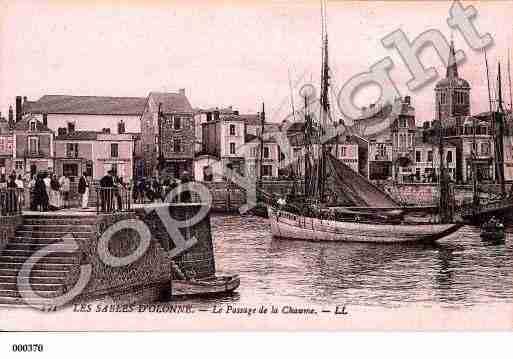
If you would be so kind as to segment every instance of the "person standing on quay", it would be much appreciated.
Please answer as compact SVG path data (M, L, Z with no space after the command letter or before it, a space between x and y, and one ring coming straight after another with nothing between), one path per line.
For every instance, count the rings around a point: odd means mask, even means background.
M81 196L81 208L85 210L88 206L89 196L89 183L86 176L86 172L85 171L81 177L80 176L78 187L78 192Z
M63 174L59 179L60 189L64 209L69 207L69 199L70 185L70 181L68 177Z
M100 183L101 192L100 190L101 204L101 208L102 212L108 211L112 210L114 206L112 204L113 201L114 181L113 177L114 173L112 170L109 170L105 176L101 178Z

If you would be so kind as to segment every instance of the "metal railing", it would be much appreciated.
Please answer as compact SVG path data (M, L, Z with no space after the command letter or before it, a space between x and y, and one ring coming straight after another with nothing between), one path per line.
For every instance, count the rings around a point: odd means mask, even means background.
M102 187L98 186L95 190L96 190L96 210L97 214L102 213L109 213L125 211L130 211L132 206L131 201L131 189L123 187Z
M24 201L25 201L24 190L20 188L2 188L0 191L0 214L3 216L9 216L21 214Z

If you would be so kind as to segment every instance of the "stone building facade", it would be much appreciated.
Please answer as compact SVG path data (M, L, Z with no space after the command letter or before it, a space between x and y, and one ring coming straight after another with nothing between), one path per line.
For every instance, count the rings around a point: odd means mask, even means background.
M185 94L185 90L181 89L178 93L166 93L150 92L141 119L141 141L144 172L147 177L158 173L179 178L186 172L193 177L193 163L196 139L193 115L193 110Z
M53 141L54 133L48 128L45 118L41 121L34 115L29 114L25 116L15 124L14 132L13 151L13 160L15 164L15 169L18 174L24 174L29 171L32 176L39 171L53 171L54 167L54 145Z

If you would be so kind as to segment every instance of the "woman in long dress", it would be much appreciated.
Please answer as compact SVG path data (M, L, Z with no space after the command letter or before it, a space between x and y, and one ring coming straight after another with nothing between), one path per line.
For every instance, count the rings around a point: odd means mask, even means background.
M49 197L49 201L50 209L53 210L57 210L61 208L62 204L60 192L60 185L58 180L55 174L52 176L50 180Z

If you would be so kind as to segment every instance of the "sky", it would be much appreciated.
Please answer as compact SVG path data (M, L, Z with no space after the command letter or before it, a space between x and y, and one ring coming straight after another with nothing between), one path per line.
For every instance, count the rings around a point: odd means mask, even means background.
M146 97L149 91L176 91L183 87L193 107L223 107L231 105L242 113L256 113L264 101L268 120L281 122L291 110L291 91L295 106L299 104L299 87L309 81L318 86L321 66L321 26L319 1L237 1L91 0L26 0L0 1L0 110L5 115L10 104L14 105L16 95L27 96L31 101L48 94ZM405 87L410 75L397 52L383 47L380 39L397 29L402 29L411 40L428 29L438 29L450 40L451 32L457 48L466 52L467 61L459 66L460 76L468 80L472 87L471 97L472 113L488 110L488 98L483 54L470 49L459 32L452 32L447 23L451 2L440 1L430 2L367 2L327 1L330 62L334 84L338 89L352 76L368 70L370 66L389 55L394 63L391 75L402 96L411 94L418 123L434 118L434 82L413 93ZM463 6L474 5L478 13L474 21L480 33L491 33L495 44L488 50L491 78L496 76L496 62L501 58L506 79L508 48L513 48L513 28L511 21L513 1L462 2ZM420 56L426 67L434 66L443 78L445 72L444 65L432 48L426 48ZM375 102L380 93L370 87L356 98L359 106ZM510 88L505 86L506 98Z

